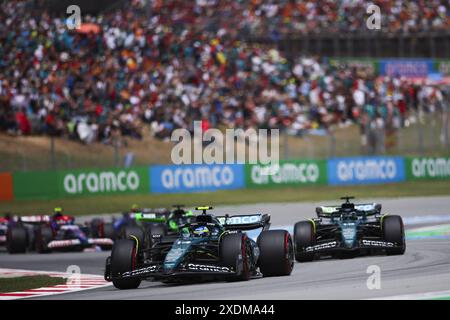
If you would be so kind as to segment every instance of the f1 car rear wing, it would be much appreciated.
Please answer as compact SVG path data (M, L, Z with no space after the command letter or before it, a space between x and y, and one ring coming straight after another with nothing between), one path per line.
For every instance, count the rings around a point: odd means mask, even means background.
M360 213L368 216L373 215L380 214L382 206L378 203L366 203L364 204L355 204L354 207L356 211L360 212ZM340 206L321 206L316 208L316 213L319 219L320 218L329 218L333 216L334 215L339 214L342 207Z
M145 212L141 213L135 213L133 217L136 221L148 222L163 223L167 221L167 218L165 214L156 212Z
M250 215L239 215L227 216L229 215L221 216L217 216L217 218L221 224L226 228L224 229L233 230L251 230L261 228L263 228L263 230L267 230L270 226L270 214L252 214Z
M137 216L135 215L146 214L151 214L149 213L156 214L162 216L169 216L170 214L170 210L166 208L143 208L139 211L141 212L123 212L124 216L125 214L127 215L131 218L133 219Z
M160 207L162 208L157 208L145 209L144 208L143 213L155 213L161 215L167 215L167 217L170 213L170 210L166 208Z
M30 216L15 216L13 219L14 221L31 224L35 224L46 223L51 221L51 217L48 215L34 215Z

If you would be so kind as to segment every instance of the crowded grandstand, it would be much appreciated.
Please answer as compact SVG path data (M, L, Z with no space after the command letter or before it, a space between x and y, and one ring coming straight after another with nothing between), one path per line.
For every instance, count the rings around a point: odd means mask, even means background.
M86 143L101 142L109 145L114 138L121 135L141 140L146 129L159 139L168 140L175 128L192 128L194 120L202 120L204 127L249 128L279 128L292 135L326 134L330 127L358 124L363 132L370 126L378 126L392 130L415 123L422 113L440 112L448 106L449 92L448 83L428 80L412 81L400 75L381 77L376 71L364 65L352 65L345 63L330 63L330 59L313 55L289 57L274 42L262 43L245 40L265 34L274 39L292 34L359 32L365 23L367 2L363 1L225 1L207 0L185 1L131 1L122 6L94 15L83 15L83 28L69 30L66 26L66 16L43 9L41 1L2 1L0 8L0 68L0 130L11 135L47 135L64 137ZM373 1L384 12L381 32L403 33L448 30L450 22L448 1L380 1Z

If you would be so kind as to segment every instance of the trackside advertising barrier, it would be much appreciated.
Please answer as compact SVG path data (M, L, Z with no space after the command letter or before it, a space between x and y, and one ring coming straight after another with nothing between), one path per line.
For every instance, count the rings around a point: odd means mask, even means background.
M406 174L408 180L433 179L450 179L450 158L446 157L409 157L405 159L406 167Z
M330 58L327 60L331 66L338 66L341 64L346 64L352 67L365 67L371 72L376 72L383 76L398 76L410 78L425 78L429 76L438 74L444 77L450 76L450 59L434 59L412 58L398 58L376 59L356 57L340 57L338 58Z
M124 169L87 169L46 172L32 172L0 173L0 201L35 199L53 199L77 196L118 194L179 193L204 192L250 188L275 188L284 186L295 187L314 185L347 185L380 184L427 179L450 179L450 157L361 157L335 158L327 160L298 160L280 161L279 166L231 164L206 165L157 165L149 167L139 167Z
M148 193L150 189L149 185L148 168L142 168L116 169L85 169L65 171L45 172L35 172L13 173L14 194L16 199L30 199L41 198L46 199L75 196L86 195L115 194Z
M161 165L153 166L149 169L151 185L151 192L156 193L177 193L200 192L221 190L234 189L240 189L245 187L244 174L244 165L238 164L220 164L216 165Z
M13 173L13 185L14 195L15 199L21 200L34 199L54 199L60 196L58 189L58 172L50 172L42 171L40 172L17 172Z
M381 75L386 76L396 76L398 75L411 78L419 77L423 78L434 72L434 67L432 59L384 59L380 60L380 64L379 71Z
M13 200L14 197L13 192L13 181L12 174L10 173L1 173L0 171L0 201L8 201Z
M325 160L293 160L291 161L280 161L279 165L261 165L257 164L251 165L245 165L245 170L246 186L249 188L263 188L268 187L291 186L291 187L309 185L325 185L327 182L327 168Z
M403 157L354 157L350 158L337 158L328 160L328 184L332 185L372 184L400 182L405 180L404 159Z
M60 173L58 184L61 194L68 196L79 195L121 193L125 194L138 193L148 193L150 189L149 185L148 170L146 167L138 168L125 169L95 170L87 170L65 171Z

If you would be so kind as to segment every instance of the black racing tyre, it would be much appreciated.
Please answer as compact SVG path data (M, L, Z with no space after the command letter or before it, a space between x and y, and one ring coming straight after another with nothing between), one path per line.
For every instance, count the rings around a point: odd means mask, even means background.
M122 227L121 225L117 231L116 235L116 239L126 239L125 234L125 228L128 226L126 225L122 225Z
M94 238L100 238L104 237L102 235L103 220L98 218L94 218L90 223L90 235Z
M227 280L234 281L245 281L250 279L251 273L251 258L252 250L248 240L246 234L240 233L232 233L224 236L221 241L219 250L220 254L220 258L223 266L228 267L232 267L234 270L237 266L237 259L239 256L242 257L242 270L241 274Z
M136 248L136 244L135 240L127 239L120 239L115 242L112 249L111 260L111 274L113 278L116 277L125 272L134 270L136 266L137 256ZM131 279L117 279L112 281L115 287L122 290L127 289L133 289L138 288L142 280L137 278L133 278Z
M404 225L401 217L397 215L389 215L383 217L382 222L382 229L383 237L385 241L395 243L396 245L400 245L400 247L390 249L386 249L386 254L391 255L400 255L405 253L406 247Z
M114 241L116 237L115 235L115 231L114 227L112 223L103 223L101 226L100 238L104 238L113 240ZM108 245L110 244L106 245L102 245L100 246L101 250L106 251L108 251L112 249L112 245Z
M141 227L140 227L136 225L126 225L123 230L124 232L123 239L133 239L136 237L138 241L138 246L142 246L144 244L145 238L145 234Z
M51 250L48 246L48 245L53 239L53 233L52 228L48 225L39 225L37 229L35 235L35 248L38 253L47 253L51 252Z
M103 232L102 237L104 238L108 238L114 240L115 240L116 237L115 232L114 225L111 223L104 223L103 226Z
M22 226L12 226L8 228L7 233L7 238L6 243L7 251L12 254L15 253L25 253L28 245L27 238L27 229Z
M35 246L35 242L36 226L29 228L27 228L27 251L34 251L36 250Z
M303 251L306 247L314 245L316 240L313 222L309 221L300 221L295 224L294 229L295 256L295 259L299 262L306 262L314 260L314 253L307 253Z
M261 233L258 238L258 245L260 250L259 261L259 268L264 277L271 276L286 276L291 274L294 264L294 247L292 239L289 233L285 230L268 230Z
M153 246L153 242L152 235L159 235L163 236L167 235L167 229L166 225L158 223L159 224L156 224L152 223L147 226L147 231L149 248Z

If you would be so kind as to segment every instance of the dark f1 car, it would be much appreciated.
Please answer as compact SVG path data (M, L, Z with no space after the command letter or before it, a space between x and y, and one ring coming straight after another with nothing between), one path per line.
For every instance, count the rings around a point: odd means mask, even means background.
M216 217L205 212L213 207L197 207L204 212L196 217L193 222L180 226L180 234L171 236L151 235L154 241L144 241L133 235L126 239L117 240L114 244L111 256L107 258L105 272L105 279L112 282L116 288L123 289L137 288L143 279L154 279L166 282L177 281L193 281L221 279L226 280L247 280L252 277L263 276L280 276L289 275L293 269L294 255L293 245L289 232L282 230L267 230L270 226L270 216L261 214L228 216ZM245 231L262 229L256 242L251 239Z
M83 226L75 224L73 216L63 215L56 215L58 216L43 215L16 217L10 219L7 229L7 233L6 246L9 253L23 253L27 251L35 250L40 253L47 253L53 251L80 251L87 248L98 246L103 250L110 250L113 244L113 239L104 237L98 237L104 234L106 229L105 225L97 224L89 226Z
M84 249L98 246L103 250L110 250L113 244L113 240L109 238L100 238L92 237L92 231L88 228L75 224L73 216L61 215L62 216L52 217L49 223L45 224L42 224L37 228L35 236L35 244L36 250L40 253L45 253L53 251L81 251Z
M316 208L317 218L299 222L294 225L295 258L300 262L312 261L316 257L327 255L338 257L352 257L360 254L383 253L390 255L404 254L406 248L404 227L402 219L399 215L381 215L381 204L374 203L362 204L354 204L349 201L354 197L341 197L347 201L340 206L324 206Z
M124 214L123 218L114 222L115 228L117 231L117 238L121 239L128 238L131 233L140 239L143 239L146 232L148 235L149 242L153 239L149 235L159 235L164 236L171 235L175 236L179 234L179 226L189 223L193 217L192 211L183 209L184 205L172 205L175 209L171 211L165 208L147 209L136 210L128 214Z

